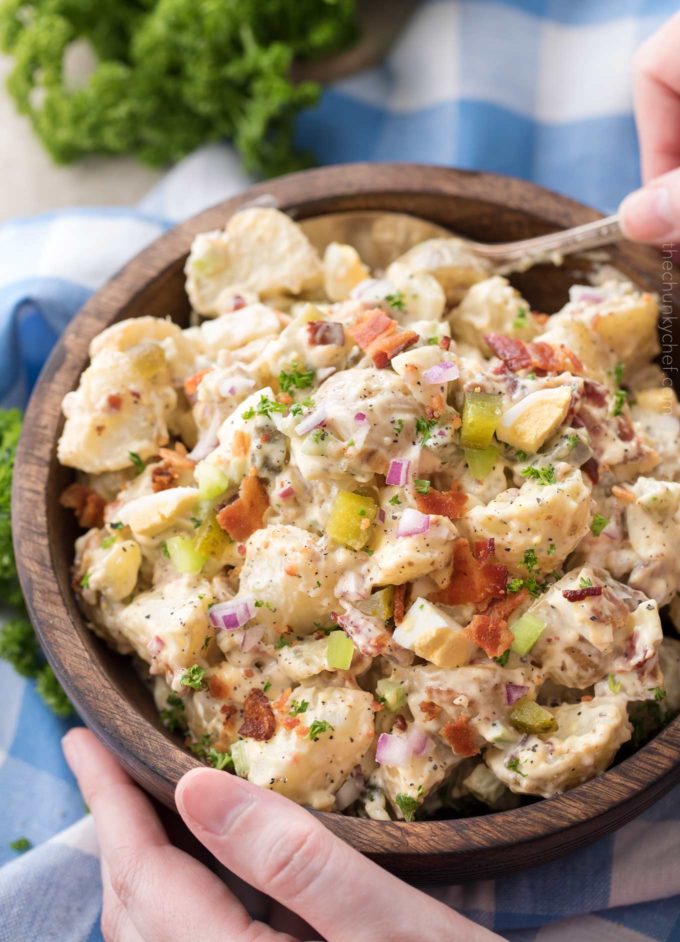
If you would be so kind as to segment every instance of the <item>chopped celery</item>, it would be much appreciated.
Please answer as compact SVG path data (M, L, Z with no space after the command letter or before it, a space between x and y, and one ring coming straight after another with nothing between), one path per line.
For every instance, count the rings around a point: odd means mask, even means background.
M380 679L376 686L376 693L379 700L392 712L396 712L406 704L406 692L404 686L398 682L387 679Z
M463 782L463 786L477 799L492 808L506 794L506 787L483 762L476 766Z
M328 638L326 652L326 658L327 666L331 669L348 670L351 664L355 649L353 641L341 630L331 632Z
M178 572L186 574L192 574L200 572L206 560L206 557L197 552L190 537L183 535L178 535L168 539L165 544L171 563Z
M470 392L465 394L461 434L461 445L465 448L482 450L487 449L490 445L502 412L500 395L477 392Z
M393 616L394 606L394 586L386 586L373 594L363 601L357 602L356 607L366 614L380 619L386 622Z
M371 533L371 526L377 514L378 508L377 502L370 497L343 490L339 492L333 504L326 527L327 534L333 539L356 550L362 549L369 540Z
M249 764L247 758L247 745L244 740L239 740L233 743L230 750L235 772L238 776L247 778L249 770Z
M514 728L523 733L536 734L554 732L558 727L557 721L552 713L527 696L518 700L509 716L510 722Z
M229 477L220 469L212 465L203 462L198 464L195 470L195 476L199 486L199 491L201 498L209 500L217 497L226 491L230 483Z
M194 535L193 544L196 551L201 556L215 560L220 560L227 547L233 542L224 529L219 526L214 510L210 510Z
M521 656L525 655L530 651L545 629L545 623L535 616L527 612L509 626L514 636L511 646L511 650Z
M473 477L479 480L484 480L493 469L494 469L498 455L498 449L492 445L484 449L465 449L465 459L469 470Z

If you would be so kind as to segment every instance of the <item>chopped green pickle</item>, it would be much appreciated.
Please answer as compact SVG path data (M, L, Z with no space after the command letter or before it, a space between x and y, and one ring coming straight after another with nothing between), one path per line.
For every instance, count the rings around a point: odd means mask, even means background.
M215 560L220 560L224 552L232 541L227 533L219 526L215 513L210 511L196 532L193 538L193 547L200 556Z
M184 574L194 574L200 572L206 561L206 557L202 555L196 550L190 537L183 535L178 535L168 539L166 542L167 553L172 564L177 571Z
M368 542L371 535L371 527L379 509L377 503L373 498L344 490L339 492L332 507L326 527L327 534L334 540L355 550L361 550Z
M374 593L366 599L359 602L356 605L363 613L380 619L386 622L393 616L394 606L394 586L387 586Z
M526 695L518 700L509 716L510 723L518 731L530 734L541 734L553 732L559 727L553 714Z
M353 641L346 635L344 631L339 630L331 632L328 638L326 653L327 666L331 669L348 670L351 664L355 649Z
M511 646L511 650L521 656L527 655L545 629L545 623L535 616L527 612L509 626L514 636Z
M502 413L500 395L474 392L470 392L465 394L460 444L465 448L483 450L489 448L497 426Z
M230 480L227 474L215 466L204 463L201 463L196 467L195 474L199 487L199 491L200 495L203 499L210 500L219 496L226 491L230 484Z
M469 470L473 477L479 480L484 480L489 474L494 469L498 455L498 450L494 445L484 449L465 449L465 459Z
M396 712L406 704L406 692L404 686L398 682L387 679L382 679L377 682L376 688L376 692L379 699L392 712Z

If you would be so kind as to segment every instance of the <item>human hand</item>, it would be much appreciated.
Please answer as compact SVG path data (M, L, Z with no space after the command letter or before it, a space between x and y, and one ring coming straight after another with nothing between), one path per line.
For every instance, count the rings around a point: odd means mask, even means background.
M329 942L458 942L491 942L500 938L386 872L327 831L311 814L282 797L221 771L201 767L184 775L176 790L177 805L184 822L203 845L230 871L299 915ZM65 735L63 750L94 818L100 847L103 890L102 928L106 942L181 942L198 936L207 942L295 942L294 938L255 921L219 878L199 862L171 844L148 798L132 782L91 732L78 727Z
M645 186L625 198L620 207L623 229L626 236L635 240L657 244L680 242L680 13L678 13L640 47L634 62L634 87L635 111L641 150L642 175Z

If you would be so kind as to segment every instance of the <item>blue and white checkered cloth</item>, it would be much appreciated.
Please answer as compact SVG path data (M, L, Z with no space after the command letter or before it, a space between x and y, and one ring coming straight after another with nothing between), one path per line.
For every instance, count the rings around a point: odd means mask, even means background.
M321 163L361 160L413 160L523 176L610 212L638 182L638 154L631 105L630 66L635 47L680 7L676 0L432 0L421 5L384 65L336 84L325 93L319 107L298 120L299 145L314 152ZM124 262L173 223L241 189L247 183L231 150L218 145L205 148L178 165L137 209L75 209L12 222L0 227L0 403L23 404L58 334L89 295ZM68 725L50 715L29 684L0 662L0 865L0 942L80 942L99 939L100 884L93 827L61 754L59 740ZM642 817L588 849L520 875L433 892L474 919L517 942L639 942L680 940L680 790L676 790ZM8 845L22 835L36 847L19 859Z

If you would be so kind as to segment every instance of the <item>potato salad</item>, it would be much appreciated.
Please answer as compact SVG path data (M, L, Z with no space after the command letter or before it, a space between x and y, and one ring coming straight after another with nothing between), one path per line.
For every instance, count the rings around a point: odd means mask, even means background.
M658 300L620 278L572 287L568 304L551 316L533 309L508 280L454 237L420 242L380 271L371 270L351 245L330 243L321 254L292 220L273 208L251 207L234 214L223 229L196 237L186 264L186 288L193 311L189 327L147 316L117 322L96 337L78 387L66 396L58 459L77 474L60 498L85 531L76 541L72 582L90 627L119 652L132 655L150 684L163 723L201 759L313 808L387 820L511 808L525 796L553 796L589 780L661 727L680 708L680 641L663 635L659 611L680 620L680 411L675 394L656 365Z

